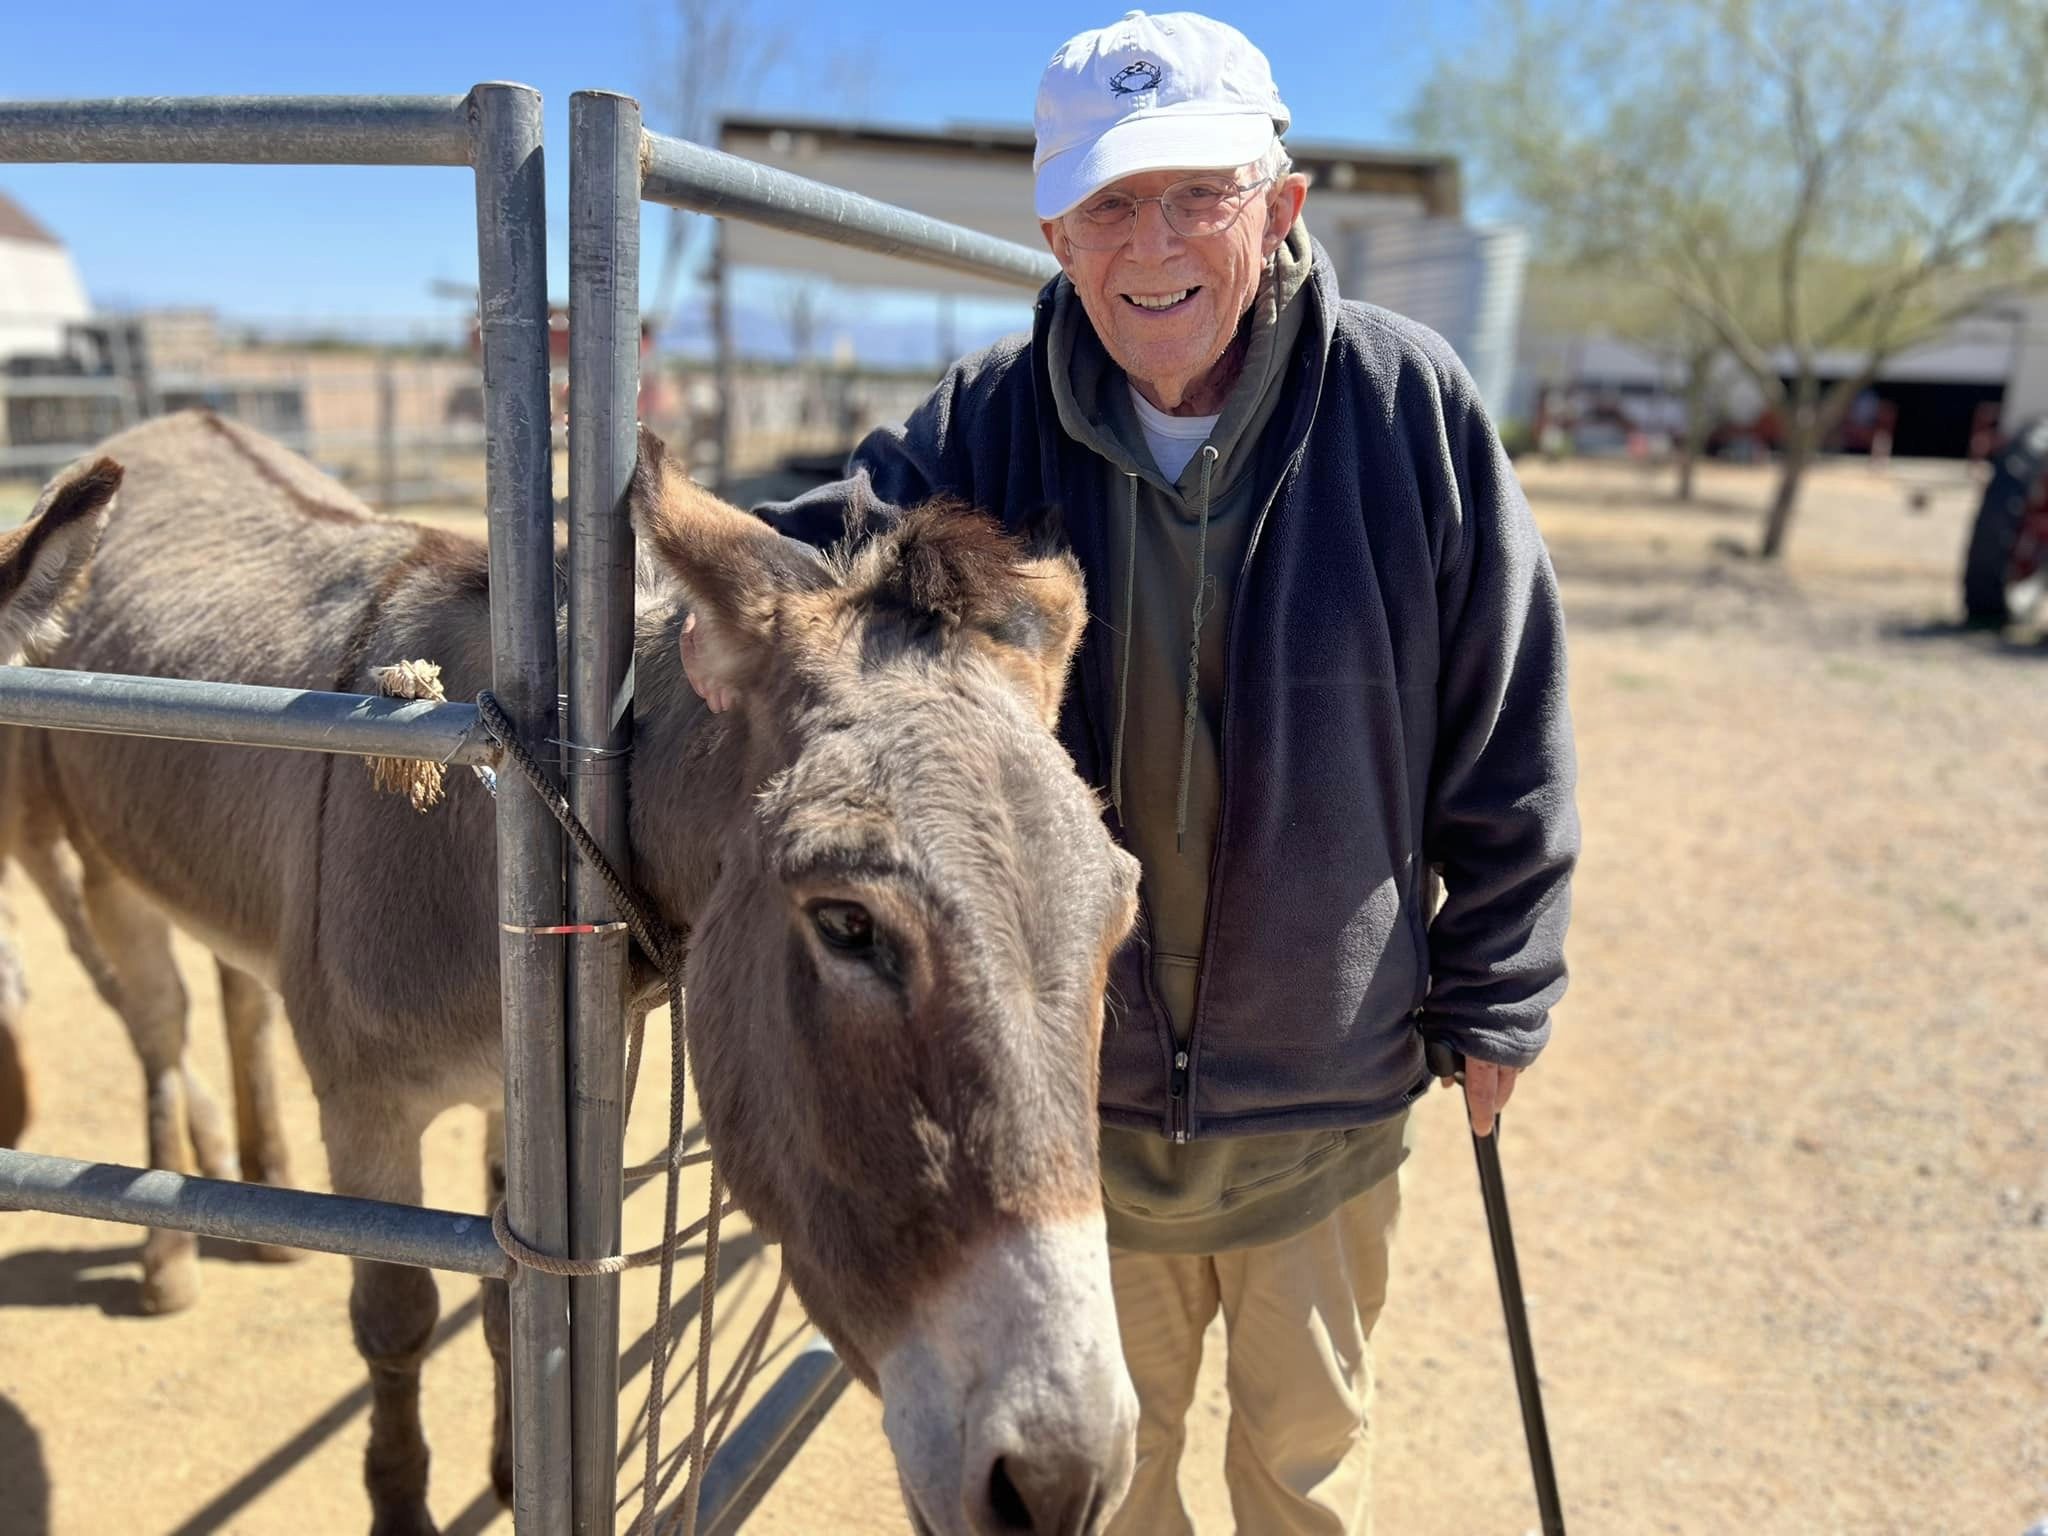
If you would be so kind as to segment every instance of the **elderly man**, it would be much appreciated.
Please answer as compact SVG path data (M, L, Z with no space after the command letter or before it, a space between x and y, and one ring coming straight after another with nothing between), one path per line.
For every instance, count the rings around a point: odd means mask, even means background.
M1198 15L1136 13L1065 43L1044 73L1037 104L1036 212L1063 273L1040 294L1033 331L959 363L903 426L876 431L852 455L849 479L762 514L813 545L840 539L852 508L954 495L991 511L1010 529L1071 548L1088 580L1092 614L1062 722L1063 738L1144 870L1140 934L1116 957L1102 1065L1102 1174L1117 1306L1141 1413L1136 1479L1113 1530L1140 1536L1190 1531L1176 1475L1207 1324L1223 1312L1231 1415L1225 1469L1238 1529L1253 1536L1368 1529L1372 1328L1385 1294L1408 1107L1427 1090L1423 1038L1440 1035L1466 1054L1473 1126L1483 1132L1543 1043L1565 979L1562 949L1577 834L1561 616L1549 561L1471 380L1446 343L1419 325L1339 296L1329 262L1301 222L1307 187L1280 143L1289 121L1264 56L1234 29Z

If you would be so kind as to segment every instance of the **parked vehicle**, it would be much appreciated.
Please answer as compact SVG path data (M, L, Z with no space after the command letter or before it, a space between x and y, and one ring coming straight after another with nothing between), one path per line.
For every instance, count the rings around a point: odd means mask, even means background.
M1966 549L1962 577L1964 608L1968 622L1999 626L2026 619L2040 609L2048 592L2048 416L2031 421L1997 448L1992 457L1993 473L1974 521Z

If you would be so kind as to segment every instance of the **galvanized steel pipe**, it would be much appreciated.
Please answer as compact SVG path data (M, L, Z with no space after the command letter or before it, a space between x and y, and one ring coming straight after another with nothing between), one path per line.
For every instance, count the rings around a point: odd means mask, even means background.
M672 137L651 132L646 135L642 192L647 200L759 224L839 244L960 271L1027 288L1040 287L1059 271L1049 252L1040 251Z
M631 880L626 791L632 718L634 536L625 497L635 464L639 358L640 108L632 99L605 92L578 92L570 101L569 248L570 341L568 683L569 801L620 877ZM628 939L602 877L580 857L569 865L570 919L615 927L575 939L568 955L570 1254L591 1259L620 1251ZM570 1281L574 1457L573 1524L578 1536L611 1536L615 1511L618 1427L619 1277L593 1276Z
M499 750L479 724L474 704L437 703L273 687L33 668L0 667L0 724L140 736L174 740L483 765L495 764Z
M531 752L552 761L558 716L544 180L540 96L529 88L489 84L473 91L480 303L487 429L486 477L495 694ZM565 1254L568 1239L563 1010L564 940L533 930L562 923L563 838L549 811L521 776L502 778L497 806L500 985L505 1069L507 1212L513 1230L534 1249ZM511 1289L515 1525L523 1536L565 1536L570 1528L571 1445L568 1292L566 1279L521 1267Z
M228 1240L309 1249L412 1266L502 1278L512 1265L496 1242L488 1217L359 1198L183 1175L160 1169L144 1169L0 1149L0 1206L182 1231Z
M269 96L147 97L0 102L0 162L423 165L463 166L470 163L469 99L465 96Z
M741 1526L850 1383L851 1375L822 1336L813 1335L732 1433L710 1463L703 1486L700 1525L701 1536L732 1536Z

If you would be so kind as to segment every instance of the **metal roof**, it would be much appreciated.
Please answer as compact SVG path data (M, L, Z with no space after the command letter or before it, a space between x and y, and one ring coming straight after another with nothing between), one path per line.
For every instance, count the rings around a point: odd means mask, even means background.
M0 191L0 240L55 246L61 246L62 242L5 193Z

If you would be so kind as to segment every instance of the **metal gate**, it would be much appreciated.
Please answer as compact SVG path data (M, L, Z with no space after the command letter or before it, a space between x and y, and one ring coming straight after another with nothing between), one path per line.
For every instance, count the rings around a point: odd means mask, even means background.
M637 101L606 92L571 97L568 720L558 718L541 97L526 86L490 82L458 97L254 97L0 103L0 161L468 166L474 171L485 398L493 689L530 749L563 743L572 808L629 879L625 766L631 743L633 538L624 498L636 455L640 217L643 198L1034 287L1057 270L1048 255L644 129ZM523 1533L610 1532L616 1496L618 1278L561 1279L509 1264L484 1217L0 1150L0 1204L445 1269L511 1280L516 1529ZM501 777L497 801L508 1218L540 1250L590 1259L620 1249L627 940L593 872L569 863L555 822L518 775ZM473 707L203 682L0 667L0 723L289 749L484 764L496 756ZM705 1472L703 1530L735 1529L847 1380L817 1341L790 1364ZM602 925L568 950L531 930L566 923Z

